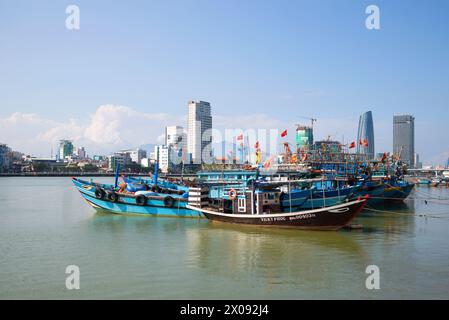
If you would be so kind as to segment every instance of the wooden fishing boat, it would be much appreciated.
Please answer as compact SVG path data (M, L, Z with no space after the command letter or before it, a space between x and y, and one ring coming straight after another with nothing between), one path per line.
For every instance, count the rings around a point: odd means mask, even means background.
M230 189L228 197L210 198L207 192L201 199L197 200L197 204L188 202L187 208L201 213L209 219L215 221L263 226L290 227L301 229L316 230L338 230L346 225L360 213L366 203L368 197L358 199L335 205L309 210L297 210L292 205L286 206L283 189L284 185L290 186L292 181L274 182L258 182L254 181L249 187L242 189Z
M331 230L338 230L350 223L362 210L366 203L367 199L363 198L334 206L311 210L283 213L275 213L271 211L266 211L258 213L245 212L233 213L226 213L210 207L196 207L188 204L187 208L200 212L210 220L231 223L257 225L257 226L288 227L309 230L321 230L326 231Z
M136 192L120 192L114 185L102 184L83 180L76 178L72 178L72 181L85 200L94 208L108 211L112 213L125 214L142 214L156 216L193 217L201 217L201 213L187 208L189 192L185 192L181 193L182 190L171 190L173 189L157 190L162 192L155 192L151 190L140 190Z

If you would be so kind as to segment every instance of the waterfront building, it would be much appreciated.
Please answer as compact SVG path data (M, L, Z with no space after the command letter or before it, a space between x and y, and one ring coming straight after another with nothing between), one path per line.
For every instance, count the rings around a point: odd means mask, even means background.
M59 158L57 158L61 161L67 160L68 158L72 156L74 149L74 148L73 144L71 140L67 140L63 139L65 140L60 140L59 145L59 152L58 154Z
M184 161L186 160L187 146L187 136L182 126L167 126L165 130L165 145L167 146L179 155Z
M86 159L86 152L84 147L81 147L77 149L77 155L79 160L83 160Z
M33 157L30 159L31 163L32 171L37 172L51 172L58 171L66 166L66 164L59 162L55 159L51 158L45 158Z
M296 141L297 151L300 147L301 150L306 150L310 149L310 146L313 145L313 128L311 127L298 125L296 131Z
M108 158L107 157L102 155L94 155L92 158L93 161L98 161L96 162L104 161Z
M11 149L5 144L0 144L0 172L8 171L11 165L11 161L10 157Z
M211 107L209 102L201 101L190 101L188 104L188 122L187 145L187 150L193 163L200 164L210 160L212 156L212 124Z
M366 154L369 160L374 159L375 152L374 131L372 112L369 111L362 114L359 119L357 141L357 153Z
M147 155L145 150L137 148L138 149L124 150L120 152L128 154L131 160L131 162L138 164L140 164L142 159L146 157L146 155Z
M167 173L168 171L171 166L170 156L171 152L169 147L165 145L156 145L154 148L154 160L158 162L159 168L162 172Z
M414 150L414 122L415 118L411 115L394 115L393 120L393 151L395 155L399 156L399 159L411 167L415 167Z
M108 157L108 169L111 170L115 170L118 164L122 167L130 165L132 162L131 158L129 154L130 153L122 152L116 152Z

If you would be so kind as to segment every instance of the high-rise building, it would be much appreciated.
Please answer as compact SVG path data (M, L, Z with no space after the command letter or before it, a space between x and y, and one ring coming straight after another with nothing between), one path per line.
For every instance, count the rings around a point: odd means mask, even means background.
M311 127L304 126L298 125L296 131L296 141L297 149L300 148L301 150L308 149L313 145L313 128Z
M63 161L72 156L74 149L74 148L73 144L71 140L60 140L59 145L59 150L58 157L59 155L59 160Z
M209 102L201 101L190 101L188 104L188 123L187 146L187 150L191 158L192 162L197 164L211 161L212 155L212 124L211 107Z
M414 155L415 157L414 144L414 122L415 118L411 115L395 115L393 118L393 151L395 155L399 156L400 160L402 161L411 167L415 167L415 162Z
M422 163L420 162L420 158L418 153L415 153L414 156L414 165L416 169L421 169L422 167Z
M86 158L86 152L84 147L81 147L77 149L77 153L78 159L82 160Z
M162 172L166 173L170 167L170 149L168 146L162 145L156 145L154 148L154 160L158 162L159 167Z
M11 149L5 144L0 144L0 172L6 171L10 168L11 164L10 157Z
M358 129L357 144L357 153L366 154L369 160L374 159L375 153L374 130L372 113L373 112L369 111L362 114L359 119Z
M187 153L187 136L182 126L167 126L165 130L165 145L169 147L176 154L184 160Z

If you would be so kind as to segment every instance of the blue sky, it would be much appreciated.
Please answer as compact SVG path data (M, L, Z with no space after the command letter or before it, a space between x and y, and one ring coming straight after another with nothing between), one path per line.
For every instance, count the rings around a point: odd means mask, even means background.
M233 125L232 120L240 116L245 119L262 114L268 121L261 126L288 126L292 133L295 123L307 121L297 116L317 117L316 136L320 138L330 135L338 139L355 140L358 115L364 111L372 109L375 123L376 151L392 150L392 116L396 113L412 113L416 118L416 150L427 164L442 162L449 157L448 121L449 117L449 1L298 1L108 1L0 1L0 122L5 130L0 130L0 140L24 152L38 153L59 138L76 137L95 151L109 151L101 149L101 139L89 139L85 133L104 129L96 120L106 121L99 108L105 105L126 107L129 121L121 122L109 136L120 135L123 126L132 127L132 119L144 115L154 120L145 128L128 129L126 134L139 136L138 141L156 142L165 125L185 119L188 99L210 100L218 126ZM80 30L70 31L65 28L65 7L70 4L78 4L81 14ZM380 7L381 30L365 29L365 9L370 3ZM102 108L102 112L114 112L115 108ZM122 141L129 144L130 138Z

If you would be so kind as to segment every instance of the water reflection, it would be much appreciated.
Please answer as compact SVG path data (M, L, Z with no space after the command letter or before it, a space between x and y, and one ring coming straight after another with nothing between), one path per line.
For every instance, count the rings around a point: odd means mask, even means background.
M369 260L365 251L349 232L329 232L303 231L287 229L276 229L248 226L223 224L214 222L209 224L208 228L187 231L188 249L188 266L199 269L208 274L214 274L234 279L251 277L255 282L262 282L267 290L278 284L299 285L310 285L317 282L339 280L330 278L331 269L344 260L350 260L354 267ZM338 260L331 264L323 263L323 259Z

